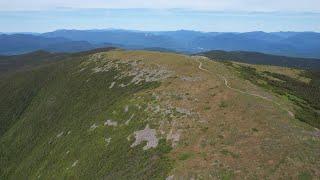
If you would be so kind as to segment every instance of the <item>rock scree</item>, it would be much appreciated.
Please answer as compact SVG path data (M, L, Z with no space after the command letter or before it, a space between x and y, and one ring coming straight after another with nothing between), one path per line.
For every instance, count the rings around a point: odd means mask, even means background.
M147 143L143 148L143 150L147 150L151 148L156 148L158 144L158 138L156 136L156 130L154 129L150 129L149 125L148 124L145 128L145 129L139 131L135 131L134 134L135 138L135 142L130 146L133 147L134 147L140 144L145 141L147 141Z

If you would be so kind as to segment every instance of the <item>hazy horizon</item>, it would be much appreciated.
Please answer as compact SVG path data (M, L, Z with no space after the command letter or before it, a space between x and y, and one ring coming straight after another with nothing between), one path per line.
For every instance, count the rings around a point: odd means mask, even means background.
M255 32L274 33L282 32L287 33L306 33L310 32L315 33L320 33L320 31L289 31L291 30L285 31L265 31L261 30L245 31L207 31L188 29L182 29L162 30L163 29L155 30L148 30L131 29L119 28L108 27L104 28L98 29L93 28L89 29L91 28L85 29L87 28L81 29L82 28L76 29L71 29L61 28L55 29L48 31L39 32L35 31L18 31L6 32L0 31L0 33L7 34L40 34L58 31L104 31L122 31L141 32L148 32L152 33L161 32L168 32L187 31L193 32L208 33L248 33Z
M205 11L180 10L176 9L157 10L145 9L70 9L63 10L38 11L0 11L0 16L1 32L46 32L53 31L57 29L104 29L109 28L148 31L170 31L182 29L209 32L239 32L262 31L268 32L289 31L320 31L320 13L292 12L227 12Z

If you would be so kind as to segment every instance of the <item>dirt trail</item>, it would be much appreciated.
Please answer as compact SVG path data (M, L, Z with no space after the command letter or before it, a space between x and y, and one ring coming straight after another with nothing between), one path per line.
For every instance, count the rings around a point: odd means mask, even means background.
M244 94L252 96L263 99L265 100L273 103L280 107L282 110L287 111L290 116L293 117L294 117L294 113L288 110L283 107L282 106L282 105L275 101L267 97L260 95L243 91L242 90L231 87L227 79L222 75L216 74L219 78L223 80L226 87L234 91ZM205 59L203 58L208 59L205 57L196 57L196 59L199 63L198 69L199 67L199 69L208 73L213 73L208 70L203 68L202 66L202 62L199 60L200 58Z

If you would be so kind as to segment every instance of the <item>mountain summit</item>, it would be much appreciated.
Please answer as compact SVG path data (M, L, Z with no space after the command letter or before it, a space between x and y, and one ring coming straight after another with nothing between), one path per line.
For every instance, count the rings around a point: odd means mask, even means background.
M42 52L23 56L30 58L33 54L35 62L38 58L40 63L31 63L26 66L10 66L13 70L0 74L0 101L2 105L0 111L0 152L1 156L0 179L256 179L298 179L319 177L320 170L319 91L319 76L311 72L274 66L252 65L235 62L221 62L201 56L192 56L170 53L111 49L72 54L50 54Z

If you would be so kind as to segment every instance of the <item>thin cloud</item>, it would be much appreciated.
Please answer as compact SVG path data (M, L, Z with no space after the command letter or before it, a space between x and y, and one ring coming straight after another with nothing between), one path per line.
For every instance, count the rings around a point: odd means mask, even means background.
M300 12L304 11L309 12L320 12L320 0L267 0L269 1L263 0L196 0L198 1L190 0L89 0L41 0L29 0L25 1L17 0L12 0L8 1L0 1L0 11L21 10L46 10L60 8L62 7L67 8L114 8L118 9L133 8L140 8L163 9L179 8L184 9L204 10L223 11L295 11Z

